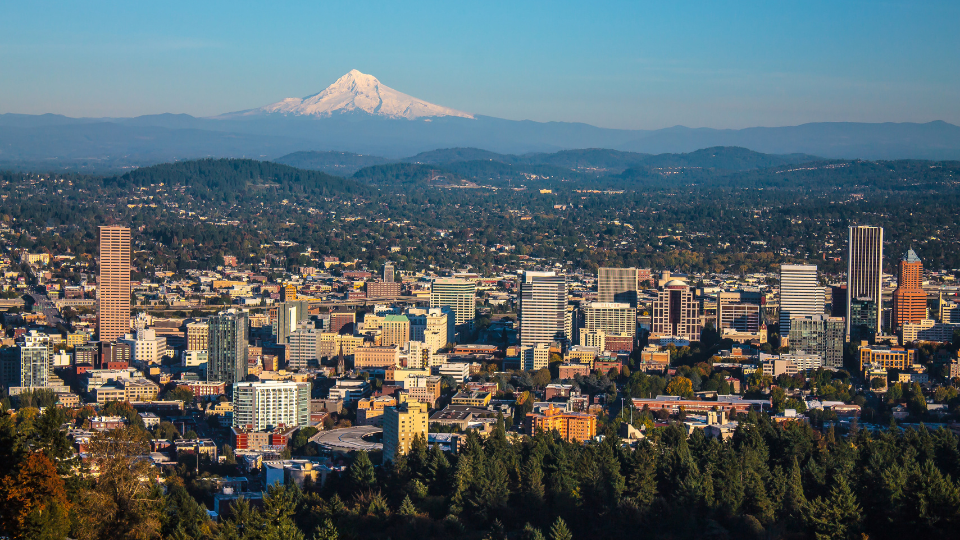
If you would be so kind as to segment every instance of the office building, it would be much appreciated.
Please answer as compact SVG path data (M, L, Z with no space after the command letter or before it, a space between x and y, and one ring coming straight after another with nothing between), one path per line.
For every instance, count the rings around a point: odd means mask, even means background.
M863 372L865 366L869 364L874 364L878 367L889 369L905 370L911 368L916 361L916 349L906 349L902 347L872 346L865 342L861 342L859 349L860 368L859 372Z
M297 301L298 297L297 289L295 285L291 283L288 283L283 285L280 289L280 298L282 302L292 302Z
M426 441L428 424L428 404L415 401L404 401L402 397L401 402L395 407L388 407L383 414L383 462L395 460L396 456L405 455L409 452L416 437L421 435Z
M167 347L166 338L157 336L155 330L151 328L142 328L137 330L135 334L126 334L121 338L116 339L118 344L124 344L130 346L131 357L132 361L138 365L143 366L154 364L160 364L162 359L167 353Z
M365 283L366 298L395 298L401 295L401 284L398 282L379 282L371 281Z
M790 334L791 318L808 317L824 314L824 291L819 283L816 265L791 265L783 264L780 270L780 300L779 333L784 338Z
M584 329L589 332L601 330L609 334L636 336L636 309L628 303L591 302L584 309Z
M12 388L20 388L25 389L43 387L47 387L51 376L51 366L49 350L44 346L17 346L19 347L4 349L0 354L0 362L2 366L0 370L0 379L8 391Z
M363 346L359 347L354 350L354 369L380 368L386 368L394 366L399 363L400 354L400 349L397 344L392 346Z
M598 271L598 301L602 303L625 303L634 308L637 308L638 272L637 268L620 268L600 267Z
M475 317L476 305L476 283L467 280L454 278L443 278L434 280L431 286L430 301L430 308L436 308L449 307L455 315L455 325L459 328L464 325L472 326Z
M898 285L893 294L893 325L896 330L900 330L906 323L918 323L927 318L927 299L926 294L922 287L922 281L923 269L921 260L911 248L904 255L898 263Z
M520 286L520 303L518 313L518 319L520 327L520 345L531 346L542 343L565 342L568 336L567 295L567 282L565 276L558 276L551 272L538 272L526 271Z
M229 390L236 383L243 382L248 374L248 314L234 310L228 310L209 318L208 323L208 349L207 380L225 382Z
M836 317L847 317L847 302L846 285L833 285L830 287L831 303L830 315Z
M958 297L956 295L945 298L941 291L938 301L938 316L941 323L948 324L960 324L960 303L957 302Z
M301 322L309 319L309 303L306 301L285 301L278 306L276 319L273 325L273 334L278 345L282 345L287 343L287 339L292 332L296 331Z
M383 270L383 283L394 283L395 279L395 266L391 263L385 263Z
M343 309L340 309L330 313L330 332L335 333L339 333L344 332L344 327L349 327L349 333L353 333L353 329L356 323L356 312Z
M872 343L877 335L880 333L879 322L878 306L877 302L870 298L854 298L849 301L848 312L850 317L847 324L849 341L855 343L862 341L868 341Z
M404 313L410 322L410 340L422 342L429 348L430 352L434 353L448 344L455 342L455 335L454 314L450 308L409 308Z
M569 442L581 442L593 439L596 435L596 417L590 414L577 412L568 412L563 409L557 408L551 403L548 408L539 413L528 413L525 419L525 429L528 434L533 435L541 431L546 432L556 430L561 438Z
M720 292L717 296L717 326L721 331L728 330L740 333L759 333L761 322L761 305L763 297L757 289L756 291L742 291Z
M789 338L789 345L791 353L814 354L820 356L823 366L837 368L843 367L843 348L845 341L845 323L842 317L829 317L822 314L809 317L795 317L791 319Z
M233 385L233 425L258 431L275 428L282 425L288 427L309 426L311 383L306 383L269 381L265 382L241 382Z
M384 346L403 346L411 340L410 331L411 326L410 321L406 315L386 315L381 324L381 344Z
M929 342L950 343L953 338L954 330L960 329L960 325L939 323L931 319L924 319L918 322L910 322L904 323L901 329L901 343L919 342L917 341Z
M99 276L97 286L98 299L97 308L97 317L98 339L102 341L111 342L127 333L130 329L130 307L131 289L130 285L131 251L130 228L115 226L100 226L100 249Z
M701 327L698 304L694 297L693 290L684 281L673 279L666 282L659 292L653 306L651 338L676 337L691 341L700 341Z
M287 356L287 366L289 369L300 370L310 367L314 367L318 365L320 356L320 331L311 325L307 324L302 324L287 336L286 354Z
M186 330L187 350L198 351L206 351L208 348L208 335L209 329L206 320L187 323Z
M873 302L875 322L864 326L874 329L874 334L881 330L882 296L883 229L879 227L867 226L850 226L848 232L847 310L847 335L849 340L854 341L852 336L854 300L858 299Z

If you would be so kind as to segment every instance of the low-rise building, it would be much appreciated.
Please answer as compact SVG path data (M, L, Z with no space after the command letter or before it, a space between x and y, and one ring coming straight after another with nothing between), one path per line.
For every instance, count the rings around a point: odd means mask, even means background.
M563 439L571 442L578 441L586 441L592 439L596 436L596 417L591 414L571 412L555 407L551 405L541 413L527 413L525 428L528 434L534 434L539 432L556 430Z

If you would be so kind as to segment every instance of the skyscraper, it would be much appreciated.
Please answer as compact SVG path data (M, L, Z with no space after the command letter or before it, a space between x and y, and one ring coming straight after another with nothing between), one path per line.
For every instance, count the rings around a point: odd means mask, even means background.
M245 313L234 310L229 310L220 313L208 319L208 352L207 380L225 382L227 389L231 388L234 383L243 382L248 373L248 317Z
M310 413L311 383L307 382L298 383L294 382L268 381L264 382L241 382L233 385L233 426L247 427L259 431L283 425L289 427L309 425Z
M883 231L881 227L867 226L850 226L848 240L847 304L847 335L849 339L851 332L853 300L872 301L874 305L871 312L875 313L876 323L870 325L879 333L881 328L882 302L881 292L882 288Z
M131 249L130 232L129 228L118 226L100 226L100 261L98 285L98 337L100 341L111 342L130 331L130 302L131 290L130 285Z
M454 278L441 278L436 280L431 284L430 308L448 307L455 313L455 324L458 328L464 325L472 325L475 317L476 307L476 283L467 280Z
M689 286L681 280L674 279L665 283L653 305L653 311L651 337L677 337L691 341L700 341L701 327L699 315L699 307Z
M625 303L592 302L584 308L584 327L587 332L601 330L609 334L636 336L636 309Z
M273 333L275 337L275 342L279 345L285 344L290 334L295 331L301 321L309 318L309 302L305 301L288 301L278 305L277 318L273 326Z
M602 303L626 303L635 308L637 307L638 268L623 268L601 267L598 271L598 301Z
M540 272L526 271L520 286L520 303L518 315L520 327L520 346L531 346L541 343L548 343L567 340L567 282L565 276L558 276L551 272Z
M898 264L898 285L893 294L893 326L899 330L905 323L918 323L927 317L927 299L926 294L922 287L922 262L911 248L904 255Z
M395 278L395 266L391 263L385 263L383 271L383 281L386 283L393 283Z
M819 284L816 265L789 265L783 264L780 270L780 302L779 333L782 338L790 335L790 318L815 316L824 314L824 290Z

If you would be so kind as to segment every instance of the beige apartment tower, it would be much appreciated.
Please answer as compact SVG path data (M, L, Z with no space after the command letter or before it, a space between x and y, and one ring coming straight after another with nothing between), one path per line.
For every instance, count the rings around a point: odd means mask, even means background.
M130 283L131 261L131 237L129 228L117 226L100 226L100 254L98 288L98 339L103 342L112 342L130 331L130 304L131 288Z

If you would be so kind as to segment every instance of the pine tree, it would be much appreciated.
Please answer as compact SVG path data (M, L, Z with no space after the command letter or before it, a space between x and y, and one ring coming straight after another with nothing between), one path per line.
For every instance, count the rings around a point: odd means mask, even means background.
M339 532L331 519L327 518L324 522L323 525L316 528L314 535L313 540L338 540L339 536Z
M851 540L857 537L860 527L860 521L861 510L853 493L843 475L838 475L828 498L819 497L807 506L806 516L808 525L814 533L817 540Z
M399 515L409 518L416 517L418 514L417 510L408 494L402 502L400 506L398 511Z
M541 530L534 528L529 522L525 524L524 528L521 533L521 540L545 540Z
M807 504L803 489L801 472L796 458L794 457L791 470L788 479L784 495L783 508L784 513L794 519L800 519Z
M374 468L366 451L361 450L357 453L349 470L349 478L350 484L355 493L370 489L374 486L376 481Z
M572 535L563 519L559 517L557 517L550 530L550 540L572 540Z

